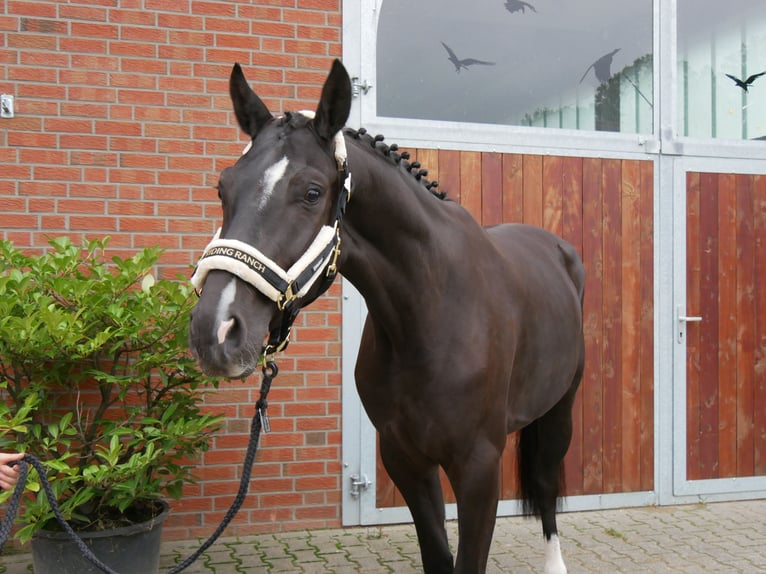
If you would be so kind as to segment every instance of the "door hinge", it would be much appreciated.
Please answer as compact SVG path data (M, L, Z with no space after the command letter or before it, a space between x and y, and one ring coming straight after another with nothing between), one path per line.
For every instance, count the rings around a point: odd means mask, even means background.
M368 478L366 474L354 474L349 477L351 481L351 485L350 494L355 499L359 497L362 490L366 490L373 484Z
M359 77L355 76L351 78L352 92L352 97L358 97L361 95L366 95L372 86L371 84L368 84L367 80L361 81Z

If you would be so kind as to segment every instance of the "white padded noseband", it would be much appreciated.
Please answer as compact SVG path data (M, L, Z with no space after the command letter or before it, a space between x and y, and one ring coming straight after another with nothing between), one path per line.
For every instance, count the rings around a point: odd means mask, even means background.
M336 264L340 249L339 212L332 225L324 225L304 253L287 271L252 245L233 239L220 238L220 228L206 247L191 278L191 282L197 291L201 291L208 273L212 270L224 270L249 283L270 299L281 309L292 300L305 296L326 268L329 276L337 273ZM338 199L340 205L345 205L351 190L350 175L347 169L345 140L341 129L334 137L334 156L343 179L340 192L345 195L345 200ZM300 113L310 119L314 118L314 111L301 111ZM243 151L243 156L250 149L252 142Z

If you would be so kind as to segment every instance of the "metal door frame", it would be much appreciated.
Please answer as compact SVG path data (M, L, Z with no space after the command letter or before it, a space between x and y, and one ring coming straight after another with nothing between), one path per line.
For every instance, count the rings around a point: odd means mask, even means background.
M766 174L766 160L713 158L707 157L678 157L670 159L672 175L672 193L667 194L672 200L671 212L675 215L671 220L673 240L672 249L672 299L665 302L666 326L672 330L672 389L671 400L661 406L664 420L673 421L665 436L672 436L672 453L664 452L664 459L670 463L664 484L660 485L660 499L662 504L744 499L766 496L766 476L692 480L688 480L686 470L687 454L686 370L687 366L686 337L678 335L685 332L685 322L678 317L686 315L686 272L687 268L686 233L686 190L687 172L698 172L746 174ZM704 316L701 323L704 329Z

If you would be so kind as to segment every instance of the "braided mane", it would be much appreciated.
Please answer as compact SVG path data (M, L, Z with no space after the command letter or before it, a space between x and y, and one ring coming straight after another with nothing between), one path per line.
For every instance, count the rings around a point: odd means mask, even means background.
M400 165L428 190L433 195L442 200L448 199L445 191L437 191L438 182L425 179L428 174L428 170L422 169L419 162L409 162L410 154L406 151L399 153L397 144L393 144L389 145L384 143L384 136L379 134L372 137L364 127L357 130L350 128L345 128L345 133L353 138L357 140L364 141L390 161L395 165Z

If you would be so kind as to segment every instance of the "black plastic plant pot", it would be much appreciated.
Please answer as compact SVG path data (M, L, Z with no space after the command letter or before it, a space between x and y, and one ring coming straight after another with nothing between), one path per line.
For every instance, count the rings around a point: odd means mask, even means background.
M101 561L119 574L155 574L159 571L160 548L163 523L169 512L169 506L163 500L161 513L151 520L106 531L78 533L80 537ZM81 554L80 549L65 533L44 530L36 533L32 540L33 567L35 574L101 574L102 571Z

